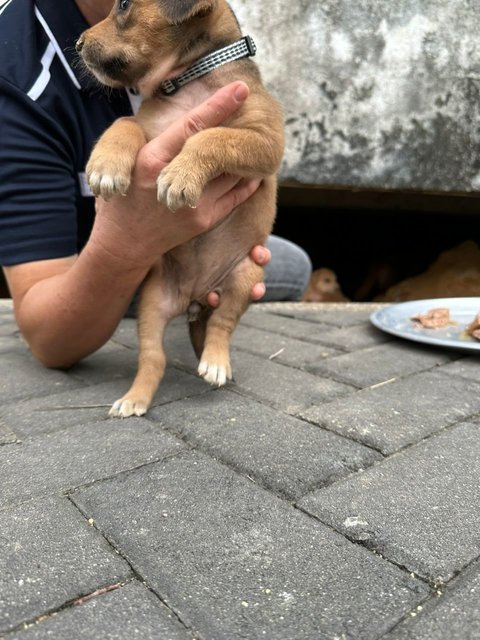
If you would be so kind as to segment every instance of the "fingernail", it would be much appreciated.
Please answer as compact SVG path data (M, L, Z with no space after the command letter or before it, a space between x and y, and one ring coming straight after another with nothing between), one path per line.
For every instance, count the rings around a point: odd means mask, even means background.
M257 257L260 262L262 262L265 260L266 256L266 254L264 250L262 249L257 249Z
M236 88L234 93L234 97L237 102L241 102L245 101L248 95L248 88L245 84L241 84Z

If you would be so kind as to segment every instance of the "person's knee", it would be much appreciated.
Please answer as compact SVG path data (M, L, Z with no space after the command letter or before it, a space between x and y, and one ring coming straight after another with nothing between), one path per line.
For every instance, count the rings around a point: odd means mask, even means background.
M263 301L300 301L307 286L312 272L312 262L307 252L300 246L288 240L271 235L267 244L272 253L272 259L265 269L265 282L267 291Z

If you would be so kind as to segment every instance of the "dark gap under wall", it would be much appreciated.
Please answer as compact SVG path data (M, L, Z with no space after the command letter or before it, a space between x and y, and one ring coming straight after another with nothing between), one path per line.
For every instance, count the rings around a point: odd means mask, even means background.
M443 252L467 240L472 240L480 244L480 199L443 196L421 196L399 194L396 199L390 194L379 194L339 193L318 191L316 195L319 202L315 204L315 189L306 195L298 189L296 195L280 189L277 216L274 233L294 241L305 249L312 261L314 269L326 266L335 272L343 292L348 298L361 301L368 301L382 291L373 289L366 298L357 296L371 272L386 264L395 283L422 272Z

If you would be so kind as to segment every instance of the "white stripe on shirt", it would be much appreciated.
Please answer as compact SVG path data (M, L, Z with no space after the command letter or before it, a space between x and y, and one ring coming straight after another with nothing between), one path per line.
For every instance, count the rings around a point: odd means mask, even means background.
M33 85L27 94L32 100L36 101L44 91L50 79L50 66L55 55L55 48L50 41L41 59L42 71Z
M78 81L74 74L65 57L59 45L52 32L45 19L42 15L37 6L35 6L35 14L37 18L41 24L54 48L56 53L59 57L61 62L71 79L76 88L80 90L81 86Z
M7 7L12 1L13 0L3 0L3 2L0 0L0 15L2 14Z

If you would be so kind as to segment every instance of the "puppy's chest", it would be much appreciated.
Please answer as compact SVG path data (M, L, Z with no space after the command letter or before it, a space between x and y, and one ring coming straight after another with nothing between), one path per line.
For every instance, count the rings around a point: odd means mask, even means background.
M178 93L171 97L167 98L150 98L145 100L142 104L136 116L137 120L144 130L148 140L157 136L195 107L213 94L214 90L201 81L194 81L187 86L182 88Z

